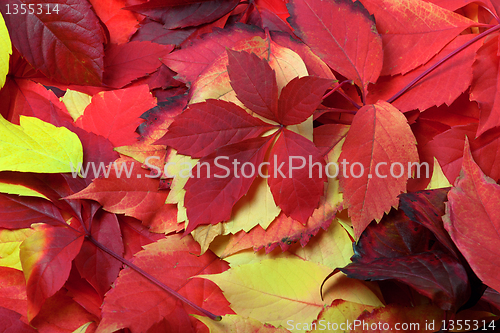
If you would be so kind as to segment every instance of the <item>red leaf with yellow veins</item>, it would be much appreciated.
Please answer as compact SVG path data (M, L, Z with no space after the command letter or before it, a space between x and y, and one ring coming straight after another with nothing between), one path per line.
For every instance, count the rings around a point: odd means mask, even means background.
M77 0L67 0L48 3L42 3L42 10L31 1L10 0L4 3L0 8L10 33L14 45L32 66L47 76L60 82L84 85L100 85L102 81L103 67L103 44L105 40L105 35L97 17L88 2L84 2ZM14 8L19 8L15 15ZM31 7L27 5L31 2Z
M314 211L318 207L320 199L324 194L324 182L326 181L325 168L326 163L323 156L313 143L302 136L284 128L271 151L270 157L269 178L268 182L276 204L281 208L286 215L304 224L305 224Z
M220 290L215 284L204 279L190 279L196 275L221 273L227 269L228 265L209 251L201 256L196 255L200 250L198 244L189 236L182 238L176 234L163 240L145 246L143 251L136 254L132 262L158 280L184 296L191 298L194 303L204 308L222 315L232 312ZM191 308L175 299L158 287L148 282L140 275L128 267L121 272L113 289L107 293L103 305L102 320L97 330L98 333L114 331L121 328L128 328L135 332L141 331L146 332L150 327L164 319L170 332L178 332L195 333L197 325L204 326L188 314L197 313Z
M398 195L406 190L406 183L411 163L419 162L416 146L416 141L405 117L393 106L380 100L377 104L364 106L356 113L342 150L339 160L342 167L340 179L340 184L343 189L345 207L349 209L349 213L352 219L355 234L357 239L373 219L380 220L385 212L398 205Z
M265 155L271 144L274 136L269 137L249 139L238 143L222 147L215 152L201 159L198 163L200 167L195 166L191 172L193 177L188 180L185 186L186 193L185 202L189 223L186 229L186 233L192 232L197 225L216 224L230 219L232 208L240 198L246 194L252 183L260 171L262 174L261 164L264 160Z
M381 33L384 49L384 66L382 70L382 75L403 74L427 62L447 44L468 27L478 24L460 15L423 0L362 0L363 5L376 17L377 29Z
M282 90L279 98L278 107L278 119L280 124L287 125L295 125L303 122L312 115L321 102L326 89L332 85L333 81L331 80L310 76L299 78L295 78L286 85Z
M260 59L257 55L243 51L241 52L228 50L228 63L227 68L232 87L234 90L238 99L250 110L268 119L278 122L277 111L278 113L278 89L275 72L269 65L265 59Z
M351 0L322 1L318 0L293 0L287 5L291 14L288 20L294 29L296 34L323 60L333 69L349 79L353 80L364 92L369 82L375 82L380 74L383 58L382 42L374 23L367 10L358 3L354 4Z
M28 306L28 318L30 321L37 315L46 299L54 295L64 284L69 276L72 261L79 252L84 239L84 235L79 233L70 227L54 227L46 225L41 225L36 228L36 232L23 242L20 248L20 253L21 261L27 284Z
M258 137L267 131L273 128L273 126L265 123L259 119L250 115L242 108L232 103L219 100L214 100L210 99L205 102L190 105L183 113L176 117L174 122L169 126L166 135L162 138L158 140L155 144L164 144L175 148L180 154L189 155L196 159L210 154L214 152L219 148L225 145L237 143L249 139Z
M118 90L103 92L94 96L85 110L84 114L76 121L76 125L90 132L101 135L109 139L114 146L119 146L133 144L136 140L135 129L143 122L139 117L145 112L156 106L156 101L149 92L147 85L139 86Z
M500 280L498 276L498 269L499 263L498 249L500 245L500 220L498 211L500 206L500 186L484 174L474 161L470 152L468 140L466 140L461 174L448 194L448 202L446 206L446 214L443 218L446 229L455 243L479 278L487 285L496 290L500 290Z

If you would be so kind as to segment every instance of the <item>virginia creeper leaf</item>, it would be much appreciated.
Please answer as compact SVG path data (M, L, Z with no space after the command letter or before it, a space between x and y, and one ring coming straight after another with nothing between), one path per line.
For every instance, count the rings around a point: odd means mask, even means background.
M27 305L26 284L24 276L22 271L16 269L4 267L0 267L0 300L3 307L22 314L27 314Z
M237 143L247 139L255 138L264 133L273 127L250 115L244 110L235 104L223 101L209 99L205 102L192 104L183 113L176 117L174 122L168 128L168 133L154 144L165 144L174 148L181 154L192 156L194 158L199 158L211 154L218 148L228 144Z
M375 16L378 30L381 34L384 48L382 75L392 75L400 73L405 73L427 62L447 44L464 30L476 23L460 15L423 0L362 0L363 5Z
M182 295L189 298L196 304L208 310L221 315L231 313L227 302L218 288L213 283L198 279L189 279L199 274L208 274L219 273L227 269L227 264L220 260L212 253L208 252L201 256L196 255L199 251L199 245L188 236L181 239L177 234L155 243L144 246L144 250L134 255L133 263ZM190 319L189 314L196 313L193 309L177 300L161 289L148 281L132 269L128 268L121 271L114 288L107 293L104 301L102 314L103 318L96 332L108 332L127 327L134 331L147 331L151 326L165 318L170 329L166 331L193 333L197 332L195 319ZM127 298L127 302L122 301Z
M86 130L103 136L109 139L114 146L133 144L136 140L134 133L136 129L142 122L139 117L145 112L157 105L156 101L149 92L147 85L140 86L104 92L94 95L90 103L85 110L84 114L76 121L76 125Z
M65 226L58 227L54 227L46 225L38 225L34 234L24 241L20 248L20 253L21 261L27 285L28 305L28 318L30 321L37 315L46 299L54 295L65 283L69 275L72 261L79 252L85 236Z
M27 228L25 229L10 230L6 229L0 229L0 266L5 267L9 267L17 269L22 270L19 253L19 247L23 241L27 238L33 233L32 229Z
M186 192L185 205L189 222L186 233L190 232L197 226L201 224L214 224L229 220L232 208L237 201L246 194L256 176L274 136L269 137L249 139L238 143L222 147L215 152L203 158L199 162L200 166L195 175L187 181L185 188ZM242 165L239 169L234 165L233 161ZM251 167L244 168L245 163Z
M368 12L358 3L354 4L349 0L322 1L318 0L292 0L287 6L292 16L288 20L299 37L323 60L333 69L349 79L353 80L364 92L369 82L376 82L381 70L383 58L382 41L373 21Z
M497 212L500 203L499 199L500 187L490 178L485 175L474 161L470 152L468 140L466 139L461 174L448 194L448 202L446 206L446 214L443 218L445 228L478 277L487 285L496 290L500 290L500 281L497 274L498 260L497 252L500 241L499 237L500 221Z
M500 96L499 92L500 78L500 62L498 57L498 35L489 37L479 49L477 53L473 67L474 76L471 89L470 99L478 102L481 110L479 126L476 136L479 136L489 129L500 125Z
M64 95L64 96L59 99L63 102L69 114L70 114L75 122L79 117L83 115L85 108L90 104L91 100L91 96L81 92L68 89Z
M110 45L106 50L104 61L104 72L103 83L109 87L120 88L139 78L151 73L158 69L162 64L161 60L169 53L173 50L173 46L169 45L164 45L148 42L139 42L133 41L128 43L119 45Z
M231 86L234 90L238 99L250 110L268 119L278 122L277 118L278 106L278 89L275 71L269 65L265 59L261 59L256 55L252 53L228 50L228 61L227 70L231 82Z
M116 0L103 2L98 0L90 0L93 9L102 22L105 24L109 33L110 43L117 44L122 44L128 42L133 33L137 30L138 21L136 16L132 12L121 9L129 3L123 0Z
M4 21L3 17L0 12L0 72L0 90L4 86L7 75L9 71L9 60L12 53L12 46L8 31Z
M50 3L48 10L42 10L41 15L37 9L32 13L26 10L15 15L6 15L7 6L4 4L1 9L12 39L13 44L33 67L39 70L48 77L63 83L85 85L100 85L102 81L103 69L103 45L105 38L103 30L96 15L88 2L82 2L78 0L66 0ZM15 4L17 8L26 8L31 1L8 0L9 8L13 10Z
M288 216L304 224L318 206L320 198L324 195L324 183L326 179L324 172L326 163L319 150L315 147L313 143L302 136L284 128L273 147L270 154L269 178L268 182L272 193L276 203L283 211ZM301 161L294 165L294 160L297 161L297 159Z
M0 330L5 333L34 333L38 331L21 321L21 314L9 309L0 306L0 318L3 318L0 322Z
M283 327L277 328L270 325L265 325L257 320L250 318L245 318L241 316L237 315L224 315L221 321L214 321L206 317L194 315L197 319L204 323L210 330L210 333L223 333L227 332L242 333L285 333L290 332Z
M277 116L279 124L288 125L293 125L301 123L307 120L313 113L319 105L326 90L333 83L331 80L310 76L299 78L295 78L286 85L282 90L279 99Z
M15 125L9 122L0 116L0 170L8 170L25 172L55 173L72 171L78 164L82 162L83 155L81 142L76 135L65 128L61 127L57 127L33 117L21 117L20 121L20 125Z
M343 190L345 207L349 209L357 239L369 223L374 219L378 220L393 207L397 207L398 201L397 196L406 189L406 180L409 176L410 164L418 161L418 156L415 144L415 139L405 117L393 106L380 100L377 104L364 106L356 114L346 138L339 160L341 164L347 162L346 167L342 172L340 183ZM399 178L392 176L390 171L393 167L393 163L399 163ZM352 166L354 162L362 164L361 171ZM395 170L392 175L398 176Z
M128 10L131 10L147 16L155 20L163 23L165 29L172 29L196 26L214 21L233 10L239 2L239 0L215 0L175 1L151 0L144 4L127 7Z
M101 297L110 289L113 282L115 281L122 266L122 263L99 249L93 244L89 242L84 242L79 254L75 257L75 264L80 273L81 277L86 279L95 289ZM103 211L99 211L93 216L91 234L94 239L118 255L123 255L124 247L121 235L120 228L116 215L108 213Z

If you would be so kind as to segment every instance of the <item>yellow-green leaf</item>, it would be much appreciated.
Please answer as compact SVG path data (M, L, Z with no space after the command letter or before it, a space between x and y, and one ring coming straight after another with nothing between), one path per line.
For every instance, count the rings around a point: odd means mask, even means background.
M45 195L30 188L19 184L1 183L0 184L0 193L14 194L22 196L30 196L43 198L49 200Z
M434 156L434 164L432 176L430 182L425 190L429 190L436 189L450 187L452 186L444 174L440 165L437 159Z
M0 89L4 86L9 69L9 59L12 52L12 46L8 31L5 22L1 13L0 14Z
M16 125L9 122L0 115L0 171L13 171L47 173L55 173L79 171L79 167L83 160L83 148L78 136L67 129L63 127L58 127L33 117L20 116L20 125Z
M74 331L72 332L75 333L84 333L88 330L86 329L94 322L89 322L85 324L84 324L78 328Z
M234 267L220 274L200 276L216 283L222 290L234 311L241 316L254 318L264 323L268 323L274 326L284 325L289 320L293 320L306 323L312 323L317 317L321 310L335 299L341 298L360 303L378 306L383 306L380 301L369 288L363 285L360 281L348 278L342 275L336 276L328 280L324 286L325 294L322 301L319 291L321 284L327 275L331 272L331 268L312 262L296 258L279 258L277 259L269 259Z
M66 93L60 99L65 105L69 113L75 122L83 114L85 109L91 102L92 96L86 94L78 91L67 89Z
M223 316L221 321L214 321L207 317L198 315L192 315L196 318L205 324L209 329L211 333L251 333L286 333L290 331L282 328L276 328L269 325L265 325L257 320L250 318L245 318L241 316L237 315L227 315Z
M29 228L25 229L21 229L13 230L4 229L0 230L0 266L13 268L15 269L22 270L19 252L19 248L22 242L31 235L34 231Z

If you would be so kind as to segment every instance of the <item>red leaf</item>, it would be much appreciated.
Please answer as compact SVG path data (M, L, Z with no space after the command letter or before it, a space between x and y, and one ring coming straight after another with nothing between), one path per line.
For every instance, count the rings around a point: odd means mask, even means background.
M47 89L43 86L26 79L14 79L8 81L3 89L10 89L10 108L1 112L8 112L4 117L15 124L19 124L19 115L33 116L57 126L66 121L73 122L73 120L67 111L65 106L55 95L52 91Z
M165 237L164 234L153 233L148 230L140 221L134 218L123 216L118 216L119 220L120 229L123 237L124 251L123 257L128 260L136 253L142 250L142 247L146 245L154 242Z
M210 99L205 102L190 105L183 113L176 117L174 122L168 128L168 133L154 144L164 144L175 148L180 154L189 155L196 159L213 153L216 149L225 145L237 143L247 139L256 138L272 128L272 126L249 114L242 108L232 103L219 100L214 100Z
M114 162L108 169L108 175L103 178L98 178L94 179L93 183L83 190L77 193L70 195L65 199L89 199L97 201L102 205L104 209L110 212L118 214L124 214L138 218L146 225L154 224L160 221L164 222L165 216L161 213L168 195L168 191L159 190L159 179L151 176L148 170L141 168L140 163L134 160L124 158ZM175 229L177 225L177 221L173 221L169 224ZM171 220L171 216L167 216Z
M89 3L76 0L66 0L44 4L41 14L37 14L38 10L31 14L27 11L23 14L21 9L17 15L7 15L6 11L9 7L13 12L14 4L18 8L26 8L29 1L7 0L1 8L13 44L34 68L40 71L49 78L65 83L85 85L100 85L102 81L103 67L103 45L105 37L99 22ZM10 6L4 6L8 2Z
M275 71L269 65L265 59L260 59L257 55L243 51L241 52L231 50L227 50L228 56L228 63L227 68L229 77L231 81L231 86L234 90L238 99L250 110L268 119L278 122L277 118L278 106L278 89Z
M240 1L238 0L191 0L187 1L177 0L170 1L158 0L151 0L146 3L125 8L147 16L156 21L162 22L165 29L175 29L196 26L214 21L232 11Z
M16 269L5 267L0 267L0 303L3 307L14 311L18 313L27 314L27 307L26 284L23 272Z
M415 139L405 117L393 106L381 100L375 104L362 107L356 114L346 138L339 160L342 167L346 167L341 173L340 182L344 195L344 207L349 209L349 213L352 219L355 235L359 237L368 224L374 219L378 220L393 207L398 207L398 195L406 190L406 181L411 163L418 162L418 156L415 144ZM392 163L400 163L398 167L394 167L393 175L398 176L397 172L403 172L398 179L390 174L390 166L397 165ZM357 167L353 167L354 163L361 164L362 175Z
M247 192L258 173L259 167L264 160L265 155L271 144L274 136L249 139L239 143L221 147L216 152L201 159L198 163L201 167L193 169L193 178L189 179L184 187L186 191L185 204L189 221L185 233L189 233L199 225L216 224L230 219L232 208L240 198L244 196ZM245 163L252 166L249 168L242 168Z
M251 38L257 35L264 37L262 33L258 34L253 28L245 25L235 25L233 27L221 30L217 30L212 33L202 36L202 38L191 41L186 47L171 53L167 57L163 62L170 68L179 74L179 79L185 82L194 82L203 70L209 65L228 48L230 48L239 41L247 38Z
M455 13L428 2L420 0L405 1L383 0L362 0L363 5L376 17L377 28L381 33L384 50L384 57L382 75L392 75L407 72L427 62L447 44L469 26L477 25L477 23Z
M45 223L54 225L65 224L64 219L56 206L46 199L34 197L24 197L16 195L0 194L0 228L12 229L29 228L32 223Z
M287 125L295 125L303 122L312 115L321 102L326 89L332 85L333 81L326 79L310 76L299 78L295 78L288 83L282 90L278 102L278 112L277 117L280 124Z
M500 187L490 178L485 175L474 161L470 152L468 140L466 140L461 174L448 194L448 200L446 214L443 218L445 227L453 240L479 278L487 285L496 290L500 290L500 280L498 276L498 269L499 263L498 249L500 245L500 222L498 210L500 206Z
M148 42L137 42L133 41L125 44L118 45L112 44L106 49L104 61L104 74L103 83L110 87L121 88L133 81L157 70L162 64L161 60L173 50L173 45L164 45Z
M76 121L76 125L86 130L105 137L109 139L114 146L133 144L136 140L134 133L137 127L143 121L139 118L143 113L156 106L156 102L149 92L148 85L143 85L135 87L99 93L92 98L91 102L87 107L83 115Z
M36 227L36 232L23 242L20 248L20 255L24 273L26 278L28 301L28 318L30 321L37 315L46 299L55 294L65 283L69 275L72 261L79 252L84 239L84 235L78 233L74 230L67 227L54 227L46 225L40 225Z
M320 152L312 142L300 135L286 129L284 129L272 149L270 155L269 178L268 182L276 204L281 208L286 215L304 224L305 224L314 211L318 206L320 199L324 194L324 183L327 177L324 174L326 162ZM294 163L298 158L301 162L301 166Z
M33 328L20 320L21 314L9 309L0 306L0 331L4 333L34 333L39 332Z
M481 43L474 43L438 67L413 86L406 92L391 104L403 112L406 112L414 109L425 110L435 105L439 106L444 103L449 106L465 91L469 88L472 78L472 66L476 52ZM370 87L368 98L368 102L375 102L381 99L386 101L427 70L462 45L471 39L475 35L465 35L463 36L458 36L441 50L437 55L424 65L404 75L388 76L382 77L378 80L376 85Z
M481 110L481 114L478 131L476 135L479 136L493 127L500 126L500 95L499 91L500 79L500 61L498 55L498 34L489 37L479 49L477 53L473 67L474 75L471 90L470 99L478 102Z
M84 242L79 254L75 257L75 264L82 278L85 278L95 289L101 297L110 289L112 284L118 276L122 263L99 249L93 244L89 242ZM91 234L94 239L110 250L119 255L123 255L124 247L121 235L120 228L116 215L102 211L98 211L91 221Z
M108 31L109 31L110 43L116 44L120 44L128 42L133 33L137 30L138 21L135 14L122 8L126 6L128 2L127 0L116 0L108 1L90 0L93 9L99 17L101 21L105 24Z
M375 24L369 14L359 3L354 4L349 0L322 1L318 0L292 0L288 6L291 16L288 20L294 29L296 34L321 58L333 69L347 78L352 80L365 91L368 82L376 82L381 70L383 58L382 41L375 28Z
M219 273L227 269L228 265L209 251L201 256L196 255L200 250L199 245L188 236L181 239L177 234L145 246L143 251L139 252L133 259L133 263L196 304L219 315L232 313L223 295L216 285L204 279L191 279L191 277L202 274L210 274ZM114 331L118 329L127 327L133 332L144 332L164 318L169 326L168 332L176 332L195 333L196 320L187 314L197 313L188 306L175 299L163 290L149 282L130 268L126 268L120 274L113 289L107 293L104 301L102 321L98 328L97 333Z

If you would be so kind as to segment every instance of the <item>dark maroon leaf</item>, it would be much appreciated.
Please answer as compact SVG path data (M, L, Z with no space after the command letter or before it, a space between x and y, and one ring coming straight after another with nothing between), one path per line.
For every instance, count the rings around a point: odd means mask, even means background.
M166 29L173 29L197 26L207 23L212 22L225 15L234 9L240 0L209 0L187 1L174 1L152 0L143 4L127 7L126 9L131 10L149 17L151 19L163 23Z
M65 224L64 218L62 217L61 213L55 205L46 199L35 197L25 197L16 195L0 194L0 228L12 229L29 228L32 223L45 223L53 225Z
M26 8L29 3L37 5L41 1L31 1L9 0L2 2L1 10L10 34L11 39L13 44L33 67L39 70L48 77L67 84L92 85L100 85L102 81L103 69L103 45L105 38L103 30L96 15L88 1L74 0L52 1L45 4L41 14L36 13L31 14L26 11L23 15L21 9L17 15L6 15L7 2L13 12L14 5Z

